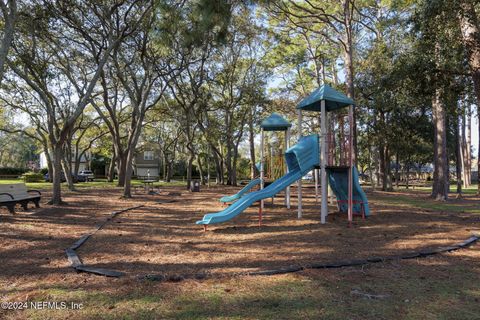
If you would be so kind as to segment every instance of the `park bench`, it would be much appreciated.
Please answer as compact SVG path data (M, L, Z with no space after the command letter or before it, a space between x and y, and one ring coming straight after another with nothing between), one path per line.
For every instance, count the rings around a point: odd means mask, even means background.
M28 209L27 206L29 202L34 203L37 208L40 206L41 193L37 190L27 190L26 185L22 183L16 184L0 184L0 207L6 207L11 213L15 213L14 209L17 204L20 204L25 211Z

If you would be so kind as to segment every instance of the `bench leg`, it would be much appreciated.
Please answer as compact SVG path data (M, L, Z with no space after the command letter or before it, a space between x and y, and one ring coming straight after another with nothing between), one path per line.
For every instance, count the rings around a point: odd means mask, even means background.
M34 199L33 201L36 208L40 208L40 199Z
M28 211L28 201L23 201L19 202L19 203L24 210L24 211Z
M4 205L6 206L8 210L11 214L15 214L15 204L8 204Z

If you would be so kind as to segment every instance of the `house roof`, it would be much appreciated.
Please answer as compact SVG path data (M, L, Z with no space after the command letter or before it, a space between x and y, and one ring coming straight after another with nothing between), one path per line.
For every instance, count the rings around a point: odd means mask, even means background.
M321 111L321 101L324 99L325 103L326 112L346 107L350 105L355 105L355 102L353 100L342 93L325 84L318 88L305 98L297 105L297 109L305 110L310 111Z

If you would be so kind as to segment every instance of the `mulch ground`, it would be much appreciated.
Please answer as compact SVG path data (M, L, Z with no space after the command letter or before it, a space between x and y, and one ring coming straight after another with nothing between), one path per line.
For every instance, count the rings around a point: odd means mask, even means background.
M2 208L0 212L0 281L10 287L19 282L33 282L40 277L54 281L72 281L85 279L86 275L78 274L70 267L63 251L84 234L92 231L96 223L103 221L113 211L144 204L142 208L122 213L108 223L76 251L86 265L126 272L126 279L135 280L146 274L174 275L205 274L221 275L277 268L294 264L300 265L315 262L325 262L400 254L417 250L448 245L460 242L478 230L478 218L469 214L441 212L419 209L403 209L387 207L379 201L370 200L372 216L366 220L356 217L353 226L348 228L345 214L330 214L326 225L320 224L319 205L315 201L313 188L305 188L303 219L297 219L295 189L292 190L292 208L288 210L283 204L283 196L276 198L274 205L267 199L262 227L258 227L258 205L254 205L231 222L212 226L205 233L202 227L195 224L206 213L219 211L225 208L217 200L221 195L233 193L237 189L229 187L216 187L208 189L204 187L200 193L191 193L181 188L164 188L159 195L136 194L131 200L119 200L120 191L115 189L93 189L67 193L64 200L69 204L60 206L49 206L43 203L42 208L12 215ZM462 201L478 201L474 198ZM412 194L411 197L425 197Z

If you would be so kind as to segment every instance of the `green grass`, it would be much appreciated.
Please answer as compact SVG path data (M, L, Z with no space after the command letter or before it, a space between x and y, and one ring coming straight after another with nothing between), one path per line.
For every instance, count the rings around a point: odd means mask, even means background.
M431 186L423 187L425 186L419 186L421 187L416 186L415 188L410 187L408 190L404 187L400 187L394 190L400 191L417 192L426 193L430 193L432 189L431 190ZM462 188L462 193L466 195L476 195L478 192L478 186L477 184L473 184L467 188ZM455 196L456 192L456 185L451 184L453 185L450 185L450 192L452 196Z
M75 184L75 188L79 189L86 188L112 188L116 187L117 183L116 181L112 182L109 182L105 179L96 179L92 182L80 182ZM26 183L27 187L31 189L41 189L39 190L51 189L52 184L48 182L30 182ZM185 186L186 182L180 181L173 181L169 182L160 181L153 183L153 186ZM9 179L7 180L0 180L0 184L24 183L24 179ZM143 186L142 180L132 180L132 186ZM63 188L67 188L66 183L62 183Z
M435 211L465 213L480 214L480 209L478 204L472 204L460 202L438 201L422 197L422 198L411 197L407 195L395 194L395 197L387 197L380 195L375 195L370 197L371 200L375 200L380 201L384 204L388 206L392 206L404 208L418 208L430 210Z
M480 280L478 272L474 272L466 265L451 265L447 267L440 265L424 266L413 263L402 263L401 267L397 265L385 265L381 268L377 267L367 267L360 273L358 268L339 269L286 276L220 279L203 282L185 282L167 285L160 283L139 282L125 290L125 284L111 279L112 286L120 290L103 291L94 287L72 289L67 286L59 285L39 290L28 300L39 301L63 301L81 303L84 307L80 310L27 310L24 315L29 319L64 319L69 317L75 319L423 319L478 319L480 290L477 285ZM369 299L361 295L352 294L352 291L384 296L379 299ZM14 313L10 313L8 319L16 318Z
M370 200L375 200L385 205L402 208L418 208L435 211L480 214L480 208L478 204L472 201L468 201L456 200L455 188L451 186L448 201L436 201L428 197L431 192L431 187L418 187L407 189L403 187L395 188L393 192L384 193L375 193L369 196ZM477 185L475 184L463 190L463 196L472 196L477 194ZM412 194L418 195L420 196L412 196Z

